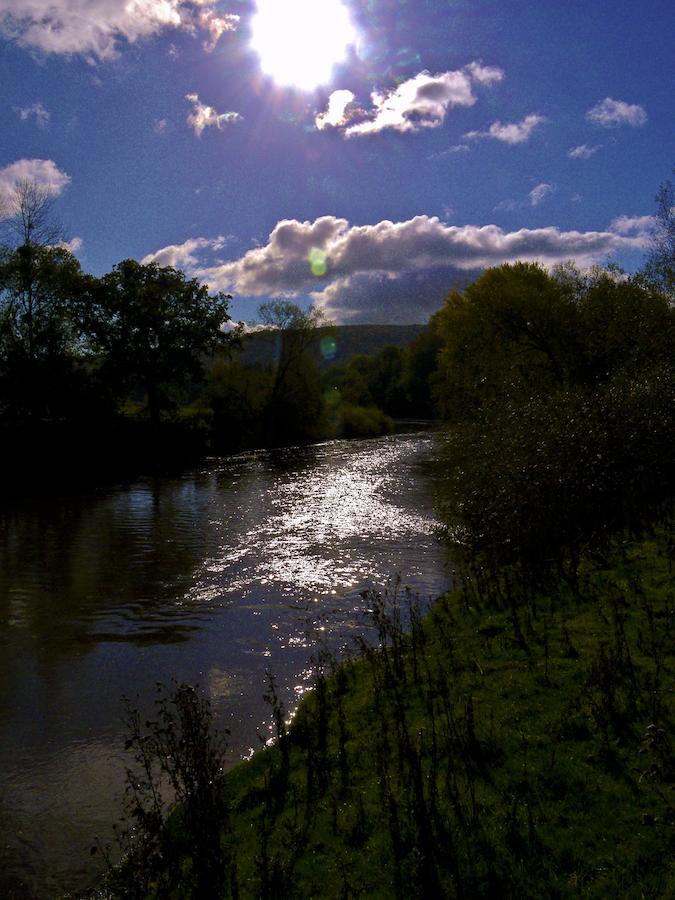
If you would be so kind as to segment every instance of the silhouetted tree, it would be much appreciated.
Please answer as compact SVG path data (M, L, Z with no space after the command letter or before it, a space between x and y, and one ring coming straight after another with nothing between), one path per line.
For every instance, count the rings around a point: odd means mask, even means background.
M443 345L439 355L438 391L441 410L446 418L460 418L475 414L484 403L494 401L518 387L526 387L528 382L562 384L568 379L569 359L574 353L575 328L573 324L575 311L574 295L564 283L555 280L540 266L528 263L517 263L489 269L462 293L452 291L437 317L437 326Z
M407 349L404 379L406 394L409 405L409 414L414 417L434 418L438 413L433 397L432 387L438 365L438 355L442 345L441 339L436 326L437 313L431 319L429 325L422 334L418 336Z
M660 188L656 198L657 205L656 220L656 229L651 248L645 267L645 271L649 279L672 296L675 292L675 196L672 182L666 181Z
M319 427L323 409L323 397L318 369L313 352L321 338L325 333L326 319L322 309L311 308L307 311L288 301L277 299L262 304L259 309L260 317L270 336L275 342L275 353L274 376L267 405L266 424L267 440L282 441L312 438Z
M79 334L75 306L82 289L83 278L78 261L66 248L55 243L62 237L62 229L52 218L52 197L48 191L29 181L19 183L5 200L3 229L6 243L0 250L0 362L6 403L18 414L41 415L49 412L49 398L55 394L55 384L68 368Z
M133 260L124 260L94 286L85 313L92 349L102 357L104 373L120 392L128 391L139 381L146 391L148 412L153 423L158 424L161 410L168 404L168 391L183 384L188 379L200 379L203 373L203 358L226 344L229 338L221 329L228 320L229 296L222 293L210 294L207 286L171 267L160 267L154 263L144 265Z
M675 344L673 307L654 283L627 276L619 270L597 268L584 274L568 263L549 273L536 264L516 263L490 269L462 293L452 292L435 320L441 343L436 388L442 414L448 419L471 419L491 404L553 391L576 384L592 384L608 380L620 372L629 373L672 360Z

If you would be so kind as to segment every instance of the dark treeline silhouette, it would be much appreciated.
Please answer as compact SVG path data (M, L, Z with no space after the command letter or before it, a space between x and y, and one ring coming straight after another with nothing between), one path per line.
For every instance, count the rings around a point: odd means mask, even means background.
M230 325L229 295L215 293L175 268L124 260L100 278L84 272L54 221L52 195L32 182L19 183L3 212L5 226L0 253L0 435L7 454L3 490L20 492L52 484L70 486L91 478L132 474L149 467L178 464L205 452L230 452L246 448L300 443L338 436L377 435L393 430L392 416L432 416L424 358L427 337L418 337L422 350L388 347L372 357L362 356L335 367L326 364L337 353L332 328L318 309L304 310L288 301L274 300L260 306L260 325L250 334ZM353 339L366 345L377 337L366 333Z
M548 273L534 264L514 264L488 271L462 294L452 293L434 323L443 340L433 384L440 410L449 423L439 468L440 505L450 536L474 558L480 551L483 561L496 566L517 560L545 568L557 559L573 567L582 549L620 528L650 517L657 504L672 495L675 434L673 359L675 355L675 311L671 296L642 274L630 277L612 269L598 269L582 274L569 265Z
M52 225L52 197L29 181L19 184L9 202L5 242L0 252L0 429L8 456L5 474L13 487L21 489L22 479L62 479L113 466L121 468L155 456L162 446L179 452L188 430L171 421L165 422L172 434L160 433L165 415L176 410L182 397L203 377L204 358L228 344L221 328L227 320L228 296L214 294L176 269L126 260L100 279L84 273L75 257L59 239L61 231ZM129 415L143 408L144 415Z

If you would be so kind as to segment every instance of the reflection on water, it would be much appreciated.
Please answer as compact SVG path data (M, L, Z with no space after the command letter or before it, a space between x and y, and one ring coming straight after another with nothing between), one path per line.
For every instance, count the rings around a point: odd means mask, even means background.
M332 442L310 448L249 453L225 460L210 460L199 470L175 479L142 480L128 486L75 497L26 501L0 513L0 897L50 897L88 885L97 866L87 853L96 835L106 835L118 812L123 770L120 697L127 694L149 709L156 681L185 680L200 684L209 694L219 726L231 728L231 759L239 758L257 743L256 732L267 716L262 699L265 670L275 671L288 706L304 691L311 675L310 658L317 634L338 650L363 623L362 590L384 584L396 573L425 596L438 594L445 585L442 551L434 539L431 503L416 462L432 446L428 436L408 435L370 441Z

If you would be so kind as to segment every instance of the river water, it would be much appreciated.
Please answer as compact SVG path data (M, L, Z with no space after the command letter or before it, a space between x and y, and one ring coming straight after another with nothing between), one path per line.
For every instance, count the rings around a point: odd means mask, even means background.
M102 863L88 852L97 837L106 842L121 810L124 776L124 694L142 709L151 709L156 682L186 681L199 685L210 700L217 726L230 729L229 756L232 763L256 747L270 717L262 698L267 670L275 672L286 707L292 708L311 680L311 657L320 639L340 653L365 627L363 590L382 587L397 576L425 599L437 595L448 585L443 550L435 539L431 492L417 463L433 451L431 435L419 434L349 442L335 441L300 449L252 452L225 459L212 459L178 477L149 478L76 496L33 498L0 510L0 897L39 900L77 893L93 883Z

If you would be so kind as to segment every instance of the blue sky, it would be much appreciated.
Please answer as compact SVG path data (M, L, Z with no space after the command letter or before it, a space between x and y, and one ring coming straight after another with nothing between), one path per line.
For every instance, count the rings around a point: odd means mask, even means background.
M448 0L260 0L242 3L235 0L0 0L0 118L0 196L23 176L42 182L59 199L55 206L84 268L99 275L126 257L175 265L234 296L233 316L250 320L263 300L280 295L320 305L338 322L418 322L439 306L446 288L484 266L520 258L541 260L548 265L573 257L581 266L612 259L631 270L640 264L649 236L656 190L671 174L673 162L673 4L598 0Z

